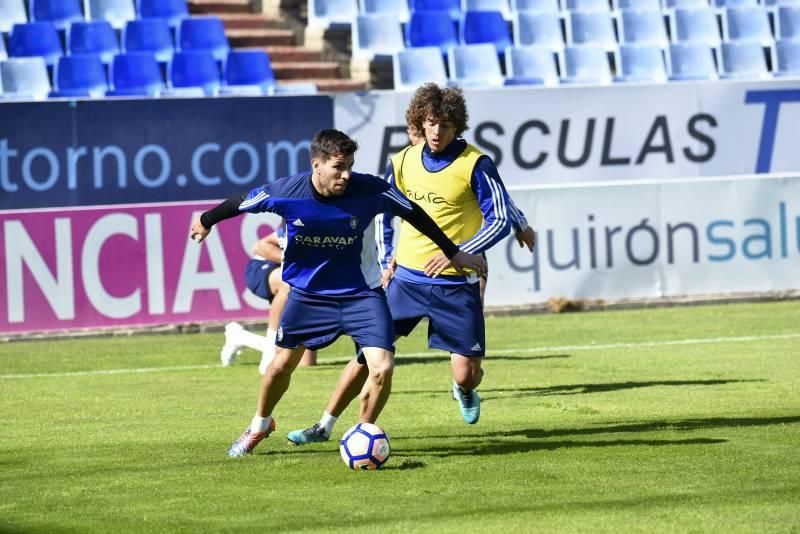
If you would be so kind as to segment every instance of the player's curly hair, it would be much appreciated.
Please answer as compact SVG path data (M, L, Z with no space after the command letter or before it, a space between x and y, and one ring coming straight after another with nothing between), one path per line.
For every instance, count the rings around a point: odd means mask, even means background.
M357 142L342 132L334 129L323 129L318 132L311 141L310 151L312 159L319 159L326 162L331 156L349 156L355 153L358 148Z
M443 88L434 83L427 83L418 88L406 112L406 121L408 126L419 132L424 131L423 124L428 117L432 117L442 121L446 120L452 122L457 138L468 129L468 113L463 92L459 87Z

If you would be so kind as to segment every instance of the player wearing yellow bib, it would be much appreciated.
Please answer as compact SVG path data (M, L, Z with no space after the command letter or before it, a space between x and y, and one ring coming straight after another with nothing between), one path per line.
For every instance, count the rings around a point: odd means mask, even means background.
M385 178L423 208L460 250L479 255L509 234L509 199L493 161L459 136L467 129L468 114L462 90L455 88L441 88L434 84L426 84L417 90L406 114L409 130L424 132L425 142L407 148L393 156ZM378 230L379 251L388 282L387 295L397 335L407 336L424 316L429 319L429 346L450 352L454 397L458 400L463 418L469 424L475 424L480 416L480 398L476 391L483 375L481 365L485 350L485 327L477 275L462 275L449 268L435 279L424 274L425 255L436 254L433 243L408 225L401 226L395 269L391 263L392 226L385 220ZM321 421L308 429L289 432L288 440L299 445L327 440L338 415L357 394L368 373L363 361L353 360L345 369Z

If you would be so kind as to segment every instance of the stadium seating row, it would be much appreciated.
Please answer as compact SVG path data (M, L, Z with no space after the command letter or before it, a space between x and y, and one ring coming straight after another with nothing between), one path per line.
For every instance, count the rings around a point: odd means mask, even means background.
M154 53L159 61L168 62L176 50L206 50L211 52L218 61L224 61L230 48L221 19L213 16L184 18L176 29L177 48L166 19L155 18L128 21L122 31L121 46L116 32L110 23L104 20L84 21L74 21L65 29L66 52L71 55L90 54L99 54L105 63L109 63L114 55L122 51L146 51ZM59 34L52 22L41 22L18 23L11 28L7 52L10 57L22 57L43 56L49 65L53 65L65 53Z
M671 43L702 43L716 48L724 41L755 41L768 48L777 40L800 40L800 3L795 6L781 6L776 10L774 34L767 10L760 7L730 7L718 12L711 8L675 9L666 14L656 10L632 10L613 13L599 11L571 12L562 17L559 13L515 12L511 28L499 12L468 12L455 24L445 12L414 13L404 27L391 15L383 14L357 15L352 27L354 57L372 58L376 55L391 55L407 47L439 46L444 54L452 47L462 44L493 43L501 56L508 46L540 45L559 52L566 45L588 45L601 46L612 52L620 43L666 47Z
M446 66L438 47L409 48L397 53L393 60L395 88L402 90L413 89L426 81L472 87L496 87L506 85L539 84L549 85L582 83L607 84L614 82L638 82L659 83L668 81L731 79L767 79L773 76L800 76L800 41L777 41L774 60L757 42L725 42L717 49L701 44L672 44L666 49L654 46L623 45L610 54L603 47L585 46L568 46L558 53L541 46L509 47L505 56L506 76L502 71L494 47L490 44L461 45L451 49Z
M329 27L333 25L348 25L354 23L358 15L371 14L384 14L391 15L402 23L407 23L414 12L440 11L448 13L452 21L458 21L469 11L497 11L507 20L511 20L516 12L528 12L555 13L573 11L644 10L668 10L676 8L729 7L748 7L786 5L797 5L799 0L755 0L610 0L540 0L308 0L309 26Z
M268 55L261 50L235 50L228 55L222 75L219 63L209 51L192 50L175 53L167 68L166 83L159 63L153 53L135 52L114 55L107 69L99 55L91 54L60 57L55 64L52 88L45 59L41 57L12 58L0 63L0 92L7 98L31 99L38 100L52 97L157 96L213 96L219 94L258 95L272 94L290 90L277 86ZM303 87L303 92L309 92L309 87Z
M14 24L29 22L50 22L60 30L65 30L72 22L84 20L106 20L116 29L121 29L127 21L139 18L164 18L171 27L177 27L182 19L189 17L189 12L186 0L0 0L0 32L9 32ZM84 1L86 8L84 14Z

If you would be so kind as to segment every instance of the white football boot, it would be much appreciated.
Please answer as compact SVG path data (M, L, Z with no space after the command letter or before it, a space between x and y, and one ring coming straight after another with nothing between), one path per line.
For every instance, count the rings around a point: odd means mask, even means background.
M226 325L225 330L225 342L221 350L220 355L221 362L223 367L227 367L233 364L237 356L241 355L241 349L245 345L238 340L239 335L245 330L239 323L231 322Z

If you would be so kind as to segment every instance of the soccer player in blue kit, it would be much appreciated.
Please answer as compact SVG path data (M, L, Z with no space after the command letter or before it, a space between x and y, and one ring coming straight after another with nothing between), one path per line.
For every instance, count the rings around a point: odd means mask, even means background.
M463 93L459 88L444 88L431 83L419 87L410 103L406 115L408 130L412 145L393 156L386 172L386 180L420 204L461 250L477 254L483 253L508 234L513 221L518 241L532 249L534 245L534 232L510 200L492 160L460 137L468 127L468 114ZM435 244L403 222L397 249L396 268L391 256L392 227L389 221L383 221L384 242L380 244L384 272L388 298L398 336L408 335L424 317L428 318L428 346L449 352L453 380L452 393L467 424L476 424L480 417L480 398L476 390L483 377L482 360L485 353L485 330L481 297L478 280L480 273L462 273L452 269L444 270L442 276L432 279L424 275L425 258L434 253ZM343 371L320 422L306 429L292 431L286 436L290 442L299 445L328 440L338 416L356 396L366 375L363 358L360 354ZM425 142L415 144L411 134L422 132Z
M461 251L417 204L409 200L390 184L377 177L352 171L357 144L344 133L331 129L318 132L311 143L312 171L284 178L252 190L246 195L228 199L193 221L190 231L191 238L201 242L215 224L246 212L274 212L287 222L287 243L284 252L283 280L292 287L279 327L276 344L279 348L264 377L255 414L250 424L228 451L229 456L238 457L249 453L276 428L272 412L289 386L291 376L306 349L320 349L332 343L342 334L350 335L363 349L368 375L361 391L360 422L375 422L387 400L391 389L395 332L383 289L373 234L374 217L387 212L399 216L434 242L443 253L432 257L424 266L424 275L434 277L449 268L481 274L487 266L481 256Z

